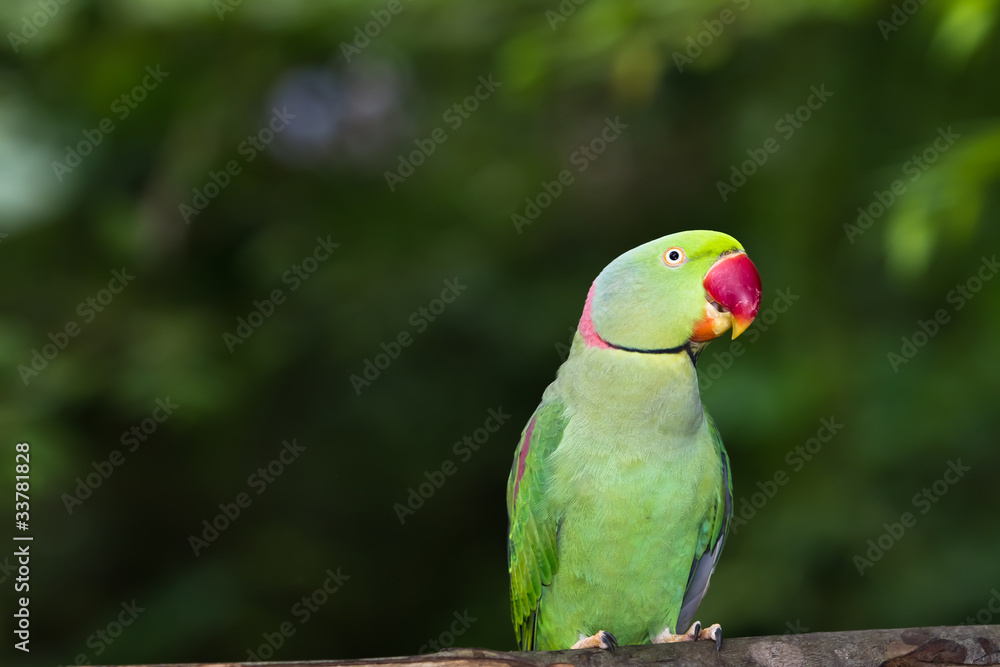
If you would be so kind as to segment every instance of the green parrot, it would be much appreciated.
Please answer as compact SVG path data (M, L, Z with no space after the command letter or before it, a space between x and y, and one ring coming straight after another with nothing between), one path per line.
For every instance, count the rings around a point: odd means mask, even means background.
M513 622L521 650L589 648L708 639L721 646L722 630L717 624L703 629L693 618L723 548L732 514L731 480L728 457L716 426L701 403L695 364L703 346L732 327L734 339L750 325L757 313L761 294L760 276L737 239L713 231L685 231L660 238L624 253L605 268L590 287L570 352L523 431L506 489L509 521L508 558Z

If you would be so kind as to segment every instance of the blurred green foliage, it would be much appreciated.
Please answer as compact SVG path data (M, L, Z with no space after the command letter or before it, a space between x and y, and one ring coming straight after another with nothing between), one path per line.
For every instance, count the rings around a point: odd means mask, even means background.
M714 228L739 237L763 275L766 308L739 348L720 339L700 359L703 395L728 444L743 524L732 534L699 617L735 635L962 623L985 607L1000 579L997 506L1000 283L970 283L999 246L1000 95L996 1L888 2L413 1L365 2L16 0L0 6L0 248L0 431L4 436L3 497L11 498L14 442L31 442L32 650L28 657L4 643L4 665L234 660L357 657L427 651L467 611L457 644L513 648L507 600L504 487L517 436L555 372L593 276L617 254L680 228ZM917 522L860 576L856 560L906 511ZM196 556L190 539L243 492L250 504ZM454 473L401 525L396 508L449 459ZM283 299L243 343L223 339L276 289ZM628 126L595 160L571 161L611 118ZM833 94L788 136L777 125L822 85ZM124 461L80 504L66 500L116 449ZM261 492L256 471L278 458L286 438L306 447ZM167 397L179 407L132 451L126 439ZM350 578L303 622L301 602L339 570ZM489 408L513 415L476 450L455 445L484 425ZM971 469L932 502L916 498L958 460ZM798 454L827 418L844 426L807 461ZM132 599L144 610L110 644L99 638ZM35 374L24 371L52 340L66 345ZM538 196L564 169L574 178L553 201ZM422 157L422 164L390 191L385 174ZM271 654L258 648L287 622L294 631ZM781 470L789 480L760 507L759 491ZM307 262L319 238L340 244L325 261ZM388 364L368 386L352 382L368 362ZM518 231L511 217L530 208L525 197L545 207ZM119 294L104 293L115 270L135 276ZM450 304L435 304L447 280L466 286ZM733 183L733 169L752 174L723 200L718 182ZM489 76L501 85L484 99L466 99ZM3 571L4 609L13 609L13 574ZM778 143L763 164L748 163L770 137ZM296 116L268 137L276 108ZM942 308L946 317L929 338L922 331ZM946 149L934 148L940 131L959 135ZM435 152L410 159L429 140ZM59 337L72 320L78 335Z

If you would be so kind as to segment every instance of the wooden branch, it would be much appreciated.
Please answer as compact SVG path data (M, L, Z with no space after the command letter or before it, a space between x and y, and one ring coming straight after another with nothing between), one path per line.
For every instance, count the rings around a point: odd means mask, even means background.
M898 630L871 630L725 639L721 652L716 652L714 643L707 641L651 646L622 646L614 653L595 650L571 650L547 652L503 652L481 649L450 649L437 653L418 656L326 661L252 663L197 663L201 667L236 667L247 665L274 667L621 667L638 667L667 664L677 667L737 667L943 667L959 665L1000 665L1000 625L917 628Z

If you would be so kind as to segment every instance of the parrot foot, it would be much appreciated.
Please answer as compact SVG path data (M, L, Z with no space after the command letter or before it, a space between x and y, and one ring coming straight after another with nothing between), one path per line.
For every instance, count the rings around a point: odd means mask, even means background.
M617 640L611 633L602 630L589 637L583 637L570 648L573 649L597 648L610 650L613 654L618 644Z
M715 641L717 647L717 651L721 649L722 637L722 632L720 624L715 624L703 629L700 622L695 621L691 626L686 633L676 635L671 632L669 627L659 634L652 638L652 643L655 644L702 640L710 640Z

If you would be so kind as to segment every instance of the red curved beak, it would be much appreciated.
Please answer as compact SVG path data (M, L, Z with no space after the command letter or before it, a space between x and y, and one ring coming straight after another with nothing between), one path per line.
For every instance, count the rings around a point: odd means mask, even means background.
M705 310L705 317L697 323L692 340L702 342L716 337L732 326L734 339L747 329L754 319L758 311L761 295L761 280L753 263L742 251L722 256L706 273L703 283L708 299Z

